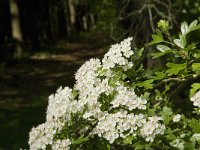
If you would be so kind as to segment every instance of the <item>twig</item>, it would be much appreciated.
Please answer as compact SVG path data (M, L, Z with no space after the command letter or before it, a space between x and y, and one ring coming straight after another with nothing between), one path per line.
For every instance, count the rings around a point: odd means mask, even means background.
M164 79L160 82L154 85L154 88L156 88L163 84L173 81L180 82L186 81L186 79L182 78L184 79L178 78L167 78L169 79Z
M151 7L148 7L148 11L149 15L150 23L152 30L155 31L153 20L152 18L152 14Z

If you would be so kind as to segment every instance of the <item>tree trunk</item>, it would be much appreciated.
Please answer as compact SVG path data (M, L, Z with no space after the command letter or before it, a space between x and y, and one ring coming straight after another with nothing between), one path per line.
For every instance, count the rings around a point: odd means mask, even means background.
M76 16L75 7L73 1L74 0L68 0L69 11L70 21L71 29L73 29L75 25L75 23L76 19L75 21Z
M91 28L94 26L95 22L94 14L92 13L89 14L91 23Z
M88 28L87 16L83 16L82 19L83 25L83 29L86 31Z
M51 38L52 42L56 42L55 41L58 37L58 9L56 8L57 7L51 4L49 4L49 16L50 26Z
M67 32L68 35L71 31L71 26L69 16L69 12L68 8L69 10L68 0L63 0L63 6L65 18Z
M9 0L9 4L11 17L11 23L12 37L14 40L15 47L16 49L14 53L14 58L18 58L17 59L22 57L23 49L22 45L23 41L21 29L20 20L20 15L19 8L17 2L17 0Z

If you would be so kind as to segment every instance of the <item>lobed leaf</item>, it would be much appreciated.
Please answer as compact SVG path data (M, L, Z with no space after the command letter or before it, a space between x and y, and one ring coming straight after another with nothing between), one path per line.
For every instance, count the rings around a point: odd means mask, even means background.
M200 63L193 63L192 66L192 70L198 74L200 74Z
M185 63L181 64L167 63L167 65L166 63L167 67L171 68L166 71L166 73L169 75L167 76L177 75L180 71L185 69L186 68L186 64Z

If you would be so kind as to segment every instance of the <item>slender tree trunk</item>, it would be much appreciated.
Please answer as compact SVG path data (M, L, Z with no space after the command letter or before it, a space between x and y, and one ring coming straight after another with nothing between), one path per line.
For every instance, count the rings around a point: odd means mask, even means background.
M73 29L75 25L76 17L75 7L73 1L74 0L68 0L69 12L70 19L71 29Z
M83 16L82 19L83 25L83 29L86 31L88 28L87 16Z
M51 39L53 42L58 38L58 12L56 6L54 6L50 4L49 5L49 12L50 18L49 16L50 21L50 25Z
M94 14L92 13L90 13L89 16L90 16L91 26L92 28L94 26L95 22Z
M71 28L69 16L70 16L69 13L69 9L68 11L69 5L68 4L68 0L63 0L63 6L65 18L67 33L68 35L71 31Z
M22 57L23 49L22 44L23 40L22 35L20 21L20 15L19 8L17 2L17 0L9 0L9 4L11 17L11 24L12 36L14 40L15 44L15 48L16 48L14 55L14 58L18 58L17 59Z

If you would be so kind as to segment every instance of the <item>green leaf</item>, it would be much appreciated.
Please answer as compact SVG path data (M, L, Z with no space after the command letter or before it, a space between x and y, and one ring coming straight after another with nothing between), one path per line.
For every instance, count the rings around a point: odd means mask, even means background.
M143 82L137 83L136 86L141 87L143 87L147 89L152 89L153 88L153 84L152 84L154 80L152 79L148 79L150 80L147 80Z
M166 132L166 138L171 141L177 138L171 129L172 128L168 128Z
M147 45L151 45L163 42L164 40L162 34L158 31L157 30L157 34L152 34L152 37L153 41L152 41Z
M187 34L189 30L187 22L182 22L181 25L181 31L182 35L186 35Z
M179 35L179 39L175 39L173 40L175 44L176 45L181 48L185 48L187 44L186 35Z
M89 140L89 137L88 136L84 137L84 135L81 135L79 138L72 142L72 144L80 144L85 142Z
M145 143L143 143L139 141L133 144L135 145L133 145L135 148L135 150L144 150L145 148Z
M154 116L155 115L155 111L157 110L153 109L148 109L148 115L150 116Z
M194 131L192 132L199 133L200 133L200 120L197 120L193 118L192 119L188 121L188 122L189 127Z
M196 143L192 141L193 142L186 142L185 140L185 150L198 150L194 147L197 147L195 145Z
M183 44L180 39L174 39L174 42L178 47L183 48L184 48Z
M200 74L200 63L193 63L192 66L192 70L198 74Z
M194 20L191 24L190 22L189 28L189 32L190 32L200 29L200 25L197 25L198 21L196 20Z
M186 35L185 37L185 35L181 36L180 35L180 40L182 44L182 45L184 49L187 45Z
M167 65L166 63L167 67L171 68L166 71L166 73L169 75L167 76L176 75L180 72L179 71L186 69L184 68L186 68L186 64L181 64L167 63Z
M126 136L128 137L124 138L123 143L127 145L130 144L132 144L132 142L134 138L133 136Z
M200 83L194 83L190 86L192 87L190 90L190 96L193 96L196 92L196 91L200 89Z
M95 145L96 145L98 150L110 150L111 149L110 145L108 141L103 139L99 139L101 140L97 140Z
M155 75L157 76L153 76L153 79L156 80L160 80L166 77L166 74L163 72L155 72Z
M165 105L160 113L159 113L162 117L164 119L163 122L165 125L169 124L169 123L172 119L172 115L173 113L171 108L166 106Z
M167 50L163 52L159 52L153 53L150 55L153 56L153 60L155 58L157 58L169 53L172 53L172 50Z
M72 99L75 99L78 95L79 94L78 91L77 91L74 89L73 88L72 95Z
M170 143L171 146L178 149L179 150L184 150L185 148L185 144L184 140L180 139L176 139L171 142Z
M190 29L190 32L200 29L200 24L198 25L197 25L194 27Z
M198 53L195 53L194 52L193 57L198 58L200 58L200 53L196 52Z
M193 28L195 28L198 22L199 21L195 20L191 23L190 23L189 27L189 31L192 31Z
M189 45L184 49L182 50L186 51L190 51L196 48L196 44L194 43L193 43Z
M172 49L165 45L157 45L157 47L156 47L159 51L164 52L167 50L171 50Z
M144 51L144 48L141 48L138 52L139 59L141 57Z

